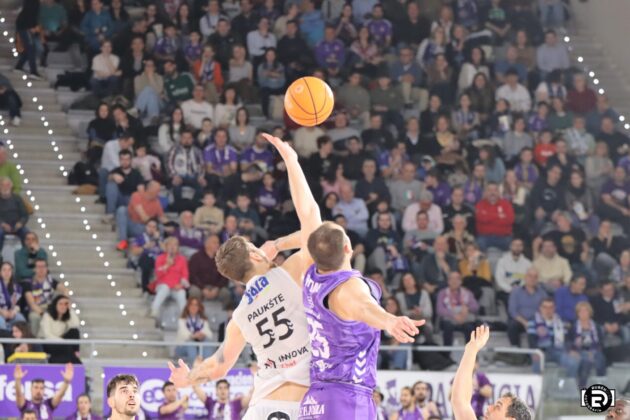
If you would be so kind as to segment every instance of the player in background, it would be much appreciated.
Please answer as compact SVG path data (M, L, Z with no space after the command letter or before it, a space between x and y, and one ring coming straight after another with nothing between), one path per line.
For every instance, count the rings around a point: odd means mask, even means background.
M184 395L181 399L178 399L178 393L174 383L167 381L162 385L162 390L164 397L164 401L158 410L158 420L183 420L189 403L189 399L188 395Z
M111 415L108 420L133 420L141 409L140 405L141 401L139 393L139 383L137 378L133 375L119 374L112 378L107 385L106 391L107 393L107 403L111 411Z
M193 386L193 390L208 412L209 420L239 420L241 411L248 406L251 395L247 396L243 395L237 398L230 400L230 385L228 381L224 379L220 379L215 383L216 394L216 398L213 398L204 392L204 390L198 385Z
M606 420L630 420L630 399L626 398L622 398L617 400L614 406L609 409L607 413Z
M311 356L307 323L302 303L301 285L306 269L313 263L306 248L309 235L322 224L319 208L309 188L295 151L280 139L264 134L265 138L275 146L286 164L291 194L301 225L301 231L275 241L271 246L267 244L267 253L242 237L233 237L221 246L215 259L220 273L233 281L246 284L246 291L226 329L225 340L215 354L191 370L180 359L178 368L169 363L171 380L178 387L185 387L219 379L225 376L234 365L246 344L250 343L258 361L258 370L254 380L254 389L245 420L266 420L275 417L287 420L297 420L300 402L310 384L309 371ZM267 254L301 247L278 268L273 264Z
M423 412L417 405L415 399L412 388L406 386L401 389L400 398L401 408L390 417L390 420L424 420Z
M476 328L471 335L470 341L467 344L454 379L451 390L451 402L453 410L453 415L455 420L478 420L471 403L473 391L473 373L475 368L476 358L478 353L486 344L490 336L489 326L484 325ZM532 418L529 408L522 400L510 393L507 393L502 396L493 404L489 405L484 416L484 420L531 420Z
M425 382L421 381L417 381L412 387L414 396L417 406L423 410L423 414L426 419L433 415L437 416L441 416L440 412L435 402L431 400L429 396L430 392L429 384Z
M45 399L45 380L38 378L34 378L31 382L30 392L31 396L30 400L26 399L23 388L22 379L28 374L28 370L23 370L20 364L17 364L14 369L15 397L16 404L21 413L27 410L34 410L37 414L37 420L52 419L54 410L59 406L73 379L74 375L74 366L69 362L61 373L63 380L62 384L52 398Z

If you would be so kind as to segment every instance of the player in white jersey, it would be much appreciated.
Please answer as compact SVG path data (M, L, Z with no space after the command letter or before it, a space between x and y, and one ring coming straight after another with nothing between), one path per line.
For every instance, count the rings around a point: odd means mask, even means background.
M301 225L299 232L266 244L261 250L242 237L233 237L222 245L216 256L217 269L228 279L246 284L246 291L227 328L225 340L215 354L191 370L181 359L177 368L169 362L171 373L170 380L179 388L222 378L232 368L246 344L250 343L258 360L258 370L254 382L254 391L244 420L267 420L273 418L281 420L297 420L300 403L310 384L309 376L310 348L307 323L302 302L301 284L306 270L313 262L307 249L308 236L322 224L319 208L311 192L294 150L280 139L264 134L265 138L277 148L287 167L291 194ZM278 268L271 263L278 251L301 248Z

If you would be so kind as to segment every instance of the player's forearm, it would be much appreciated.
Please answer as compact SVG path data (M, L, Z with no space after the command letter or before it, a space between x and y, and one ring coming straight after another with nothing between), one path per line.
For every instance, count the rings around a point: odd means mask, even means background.
M216 380L222 378L227 372L229 368L224 367L224 363L219 363L219 359L215 354L191 370L188 376L190 382L193 386Z
M291 195L296 211L302 227L302 234L309 234L321 224L321 217L318 205L311 191L302 169L299 164L297 157L293 157L285 160L287 169Z
M453 406L469 407L473 391L473 384L472 379L477 355L477 351L471 346L467 345L461 360L453 382L451 400Z
M180 400L173 402L166 405L160 408L160 414L162 415L166 415L171 414L178 410L181 405L183 404L184 400Z
M359 301L350 304L350 313L353 321L363 322L372 327L381 330L386 330L394 318L395 320L395 316L387 312L379 305L374 301Z
M54 396L52 400L52 403L53 407L57 407L61 402L63 398L69 387L69 383L64 380L63 383L57 392Z
M302 235L301 231L297 231L289 235L279 238L274 241L274 244L278 252L281 252L301 248L301 235Z
M16 403L20 409L21 408L23 407L25 403L25 397L23 393L22 383L21 380L15 380L15 389Z

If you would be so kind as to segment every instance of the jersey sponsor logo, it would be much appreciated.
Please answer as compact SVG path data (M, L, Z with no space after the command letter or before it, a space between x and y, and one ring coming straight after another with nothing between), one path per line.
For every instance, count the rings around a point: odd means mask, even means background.
M308 395L301 404L299 417L304 420L308 420L310 418L319 418L325 414L325 405L320 403L312 397L313 396Z
M292 366L296 364L295 360L291 363L283 363L288 362L300 356L309 352L308 348L304 345L303 347L296 349L281 355L278 357L278 361L282 363L280 366L284 368Z
M269 281L265 276L259 278L245 291L245 295L248 300L248 304L251 304L265 289L269 285Z
M320 289L322 285L321 283L317 283L310 277L312 276L307 276L304 283L307 289L312 293L317 293Z
M274 369L276 368L276 364L274 360L268 358L264 365L266 367L264 368Z

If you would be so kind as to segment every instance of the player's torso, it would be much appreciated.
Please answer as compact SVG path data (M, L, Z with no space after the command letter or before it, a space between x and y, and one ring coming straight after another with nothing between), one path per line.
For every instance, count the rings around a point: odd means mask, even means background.
M264 275L252 278L246 285L246 290L241 302L233 315L233 319L239 327L246 340L252 347L257 358L259 369L255 386L264 386L264 381L271 381L280 376L290 382L308 385L308 368L311 356L307 324L302 303L301 290L286 271L281 268L274 268Z
M360 273L353 271L338 272L322 276L318 275L313 265L304 278L303 295L304 307L307 319L312 350L311 373L311 381L326 382L341 382L373 388L376 384L376 365L380 340L380 332L361 322L350 322L342 320L329 310L324 303L325 298L338 286L352 277L361 277ZM373 290L373 294L380 296L380 291ZM373 288L371 281L367 283Z

